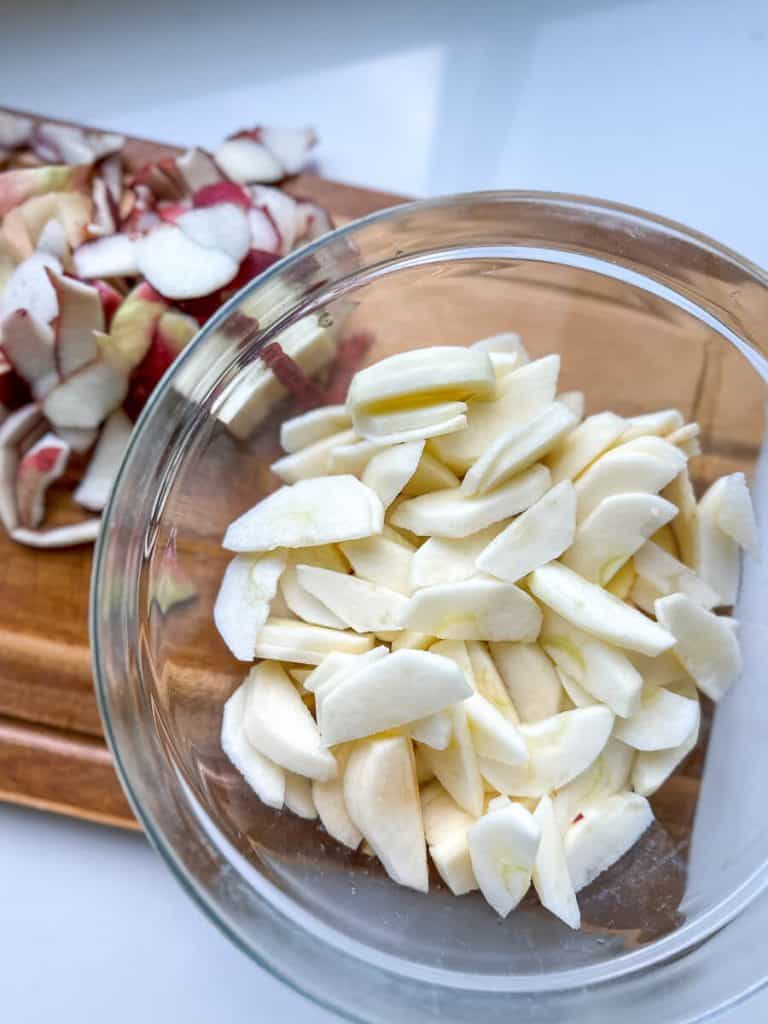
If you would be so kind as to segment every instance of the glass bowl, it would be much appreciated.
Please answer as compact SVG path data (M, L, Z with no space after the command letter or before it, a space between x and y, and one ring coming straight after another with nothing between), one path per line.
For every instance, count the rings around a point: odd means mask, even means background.
M507 1021L521 1012L545 1024L570 1019L613 1022L619 1002L623 1023L698 1021L763 982L762 934L756 907L742 914L768 883L768 810L761 788L768 776L768 703L761 671L768 657L764 608L766 561L747 560L738 607L745 675L713 713L707 704L701 744L652 800L658 822L632 852L580 896L585 927L573 933L530 900L503 922L476 893L456 899L433 877L428 896L395 886L369 857L340 848L317 824L262 806L220 751L221 706L245 674L212 627L212 605L229 555L219 547L226 525L278 485L268 466L277 457L280 422L316 400L319 385L341 396L354 369L409 346L462 345L501 331L516 330L533 355L562 354L561 390L584 389L588 413L608 409L628 415L674 406L701 425L703 454L691 463L697 490L725 471L746 470L761 519L766 484L763 454L768 334L768 277L731 251L676 224L618 205L565 195L505 192L466 195L399 206L341 229L275 265L225 306L167 374L140 418L105 517L93 577L91 627L97 688L108 741L136 815L179 879L215 922L254 959L312 998L358 1021ZM275 374L256 407L238 401L265 369L260 354L318 324L325 330L324 354L309 366L319 384L286 391L285 366L269 358ZM180 573L193 581L197 597L178 604Z

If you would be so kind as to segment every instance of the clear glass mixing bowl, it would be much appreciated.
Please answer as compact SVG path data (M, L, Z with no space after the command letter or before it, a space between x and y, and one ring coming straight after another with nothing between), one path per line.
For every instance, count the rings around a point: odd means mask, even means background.
M434 879L429 896L396 887L368 857L338 847L317 824L263 807L222 754L218 742L222 704L244 675L212 627L212 604L229 554L219 548L225 526L277 485L267 468L278 453L279 424L301 406L290 395L263 408L251 436L239 441L219 422L228 395L265 346L302 318L317 314L339 349L321 379L338 390L353 369L408 346L464 344L499 331L518 330L534 356L557 351L562 357L561 389L583 388L589 412L610 409L628 415L675 405L701 424L704 455L692 462L699 488L724 471L745 470L752 482L759 519L765 508L764 405L768 372L768 279L762 271L705 237L636 210L581 198L534 193L487 193L405 205L352 224L277 264L223 308L163 380L140 419L105 518L93 579L92 634L96 679L107 736L136 815L179 879L215 922L255 959L311 997L357 1020L382 1022L509 1021L519 1012L544 1024L571 1019L633 1023L698 1021L762 982L766 965L758 907L746 909L768 882L768 809L762 788L768 776L768 698L762 676L768 655L763 598L768 561L747 561L738 609L746 668L743 679L719 706L696 751L652 800L659 822L632 853L581 895L584 929L574 934L530 900L502 923L476 893L457 900ZM174 557L198 588L197 600L162 610Z

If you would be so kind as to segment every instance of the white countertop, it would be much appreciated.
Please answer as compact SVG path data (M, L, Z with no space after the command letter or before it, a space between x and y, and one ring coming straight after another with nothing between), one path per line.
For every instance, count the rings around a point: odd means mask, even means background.
M317 158L328 176L416 196L497 187L553 189L621 200L681 220L768 266L768 212L765 169L768 161L768 8L762 0L599 0L415 4L401 0L363 4L345 0L273 4L223 0L209 4L136 0L126 7L88 0L38 2L5 4L0 74L2 103L175 142L214 145L223 134L250 123L314 124L323 140ZM246 961L195 909L141 837L0 805L0 956L4 1020L17 1024L77 1023L108 1018L112 1024L133 1024L138 1018L200 1024L287 1020L308 1024L334 1020ZM755 1024L768 1018L768 996L760 996L721 1020L730 1024Z

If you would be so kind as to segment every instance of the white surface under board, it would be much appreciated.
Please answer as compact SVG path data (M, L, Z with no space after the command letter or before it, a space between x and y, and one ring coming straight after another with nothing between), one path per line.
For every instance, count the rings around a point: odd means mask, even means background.
M768 6L761 0L592 0L415 4L404 0L259 3L229 0L208 4L135 0L128 7L89 0L5 2L0 58L0 102L180 143L214 144L224 133L253 122L315 125L322 139L317 158L327 176L415 195L500 187L554 189L618 199L684 221L768 266L768 206L765 199L768 141ZM291 1021L307 1024L334 1020L245 960L197 911L141 837L17 809L0 807L0 953L3 1019L18 1024L173 1020L191 1024ZM768 996L758 996L721 1020L727 1024L757 1024L768 1018Z

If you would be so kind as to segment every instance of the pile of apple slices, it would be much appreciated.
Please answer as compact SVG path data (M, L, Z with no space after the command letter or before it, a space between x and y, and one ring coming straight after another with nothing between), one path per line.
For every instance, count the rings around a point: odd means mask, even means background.
M741 550L757 546L757 529L743 473L721 478L696 502L687 463L698 451L698 428L673 410L626 418L607 412L582 418L583 395L557 393L558 355L530 361L516 334L490 338L467 348L437 347L408 351L373 364L354 375L345 405L316 408L282 424L283 456L271 467L284 484L228 527L223 546L236 554L226 571L214 610L216 625L236 659L258 662L224 706L222 748L263 802L320 821L330 835L354 850L364 841L394 881L421 891L428 890L428 855L445 884L457 895L478 889L502 917L516 907L532 883L543 905L574 929L581 923L576 894L629 851L654 820L649 799L696 744L700 720L699 690L716 702L741 674L736 621L715 611L735 602Z
M97 516L63 529L42 530L47 488L64 473L73 452L91 455L83 480L73 495L75 503L96 514L104 508L134 420L164 373L204 322L228 297L286 253L330 229L329 217L317 204L296 199L273 184L300 170L315 139L312 132L259 128L237 133L213 155L198 148L130 171L124 165L122 136L53 123L41 123L0 109L0 279L0 521L14 540L42 548L92 542L100 528ZM258 393L248 402L236 395L227 410L241 437L248 412L262 396ZM305 348L324 332L304 330Z

